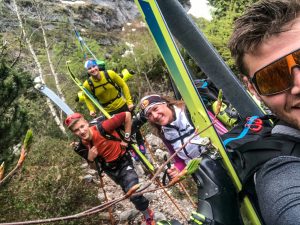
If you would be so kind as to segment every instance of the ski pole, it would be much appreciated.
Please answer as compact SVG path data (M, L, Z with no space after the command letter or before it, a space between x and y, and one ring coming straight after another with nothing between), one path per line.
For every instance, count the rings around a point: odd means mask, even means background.
M196 204L195 204L190 195L187 191L185 187L182 182L178 182L178 183L180 187L184 192L188 198L194 208L197 208ZM169 169L171 168L171 164L169 161L167 164L167 168ZM164 155L164 161L167 161L167 155ZM171 179L169 175L167 173L168 178Z
M156 165L156 159L155 161L153 150L151 146L147 140L146 139L142 132L141 133L143 138L146 146L146 149L148 149L151 157L151 159L154 165L155 163Z
M155 161L154 154L152 150L152 148L148 141L146 139L144 134L141 130L140 128L145 124L145 121L142 121L142 119L140 113L136 113L135 111L135 107L136 107L135 105L131 111L132 115L133 113L133 118L135 118L135 120L133 120L133 126L132 126L136 132L135 132L137 137L138 133L139 132L142 139L144 143L142 144L146 144L145 145L147 151L148 148L151 158L153 164L157 163ZM141 121L143 122L139 122L135 123L135 121Z
M82 39L79 35L79 34L76 29L75 27L74 30L75 34L78 39L80 44L80 48L83 53L84 56L83 57L85 61L87 57L86 55L82 41Z
M105 202L108 202L109 201L105 190L104 188L104 184L103 179L101 174L102 172L98 163L99 163L99 162L98 158L95 158L95 162L97 171L99 176L100 182L101 187L103 191L105 199ZM111 224L112 225L116 224L115 223L114 216L113 218L112 211L112 207L109 207L108 210L110 218Z
M85 47L88 51L93 57L96 61L97 59L97 58L90 49L87 45L83 38L81 37L78 31L74 28L74 30L75 34L79 41L81 46Z

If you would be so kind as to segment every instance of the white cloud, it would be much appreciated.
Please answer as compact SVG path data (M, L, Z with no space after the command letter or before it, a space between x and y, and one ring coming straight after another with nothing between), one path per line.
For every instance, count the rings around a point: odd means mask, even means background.
M191 4L191 9L187 12L190 14L191 14L197 18L202 17L208 20L211 20L212 18L210 12L210 8L211 8L208 4L207 0L190 0Z

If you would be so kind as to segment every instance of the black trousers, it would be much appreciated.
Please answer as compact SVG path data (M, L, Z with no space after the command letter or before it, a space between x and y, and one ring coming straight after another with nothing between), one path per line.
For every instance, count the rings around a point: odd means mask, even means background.
M112 167L113 168L109 168L109 164L105 166L104 164L102 167L103 171L113 180L119 185L121 186L122 190L126 193L128 190L139 182L137 174L133 166L132 162L131 157L126 154L121 158L123 159L119 160L118 159L117 165ZM149 205L149 201L143 196L142 195L138 196L130 197L130 201L134 204L136 209L140 211L143 211L147 209Z

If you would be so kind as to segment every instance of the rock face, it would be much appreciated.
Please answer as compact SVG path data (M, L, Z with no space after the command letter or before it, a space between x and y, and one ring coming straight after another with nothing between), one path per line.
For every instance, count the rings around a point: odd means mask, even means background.
M96 30L107 31L115 29L120 29L125 23L136 19L139 15L138 9L133 0L47 0L49 1L38 0L36 5L30 0L21 0L17 2L21 16L34 27L34 25L38 26L37 19L37 13L40 12L44 20L47 21L47 28L50 29L57 25L57 23L73 23L81 28L95 28ZM10 0L5 0L0 3L0 32L5 32L14 30L18 25L17 19L14 11L13 2ZM189 0L182 0L180 1L187 10L190 6Z
M80 24L83 26L89 25L90 26L95 27L104 31L108 31L114 29L118 29L122 27L124 23L136 19L139 14L138 10L134 2L127 0L114 1L104 0L105 1L97 0L93 1L85 1L80 3L74 4L65 3L69 1L64 1L63 4L67 5L75 12L74 16L76 23Z
M49 27L49 23L65 23L72 20L77 26L86 27L95 27L103 31L107 31L112 29L121 28L123 24L136 18L139 14L138 10L134 2L130 0L98 0L88 1L90 0L80 1L69 0L61 1L36 1L38 2L37 6L33 4L33 1L27 0L17 1L20 13L27 21L31 21L33 22L37 20L37 11L39 11L43 17L44 21L47 21ZM0 31L2 32L7 31L14 27L18 26L15 15L13 12L13 2L9 0L5 0L1 5L1 15Z

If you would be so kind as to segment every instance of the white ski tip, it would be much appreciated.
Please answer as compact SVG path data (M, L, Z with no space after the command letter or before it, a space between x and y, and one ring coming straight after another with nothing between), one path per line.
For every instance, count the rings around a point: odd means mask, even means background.
M35 77L33 82L37 84L40 83L42 83L42 81L40 77L38 76L36 77Z
M39 90L43 89L43 85L41 83L37 83L34 87Z

